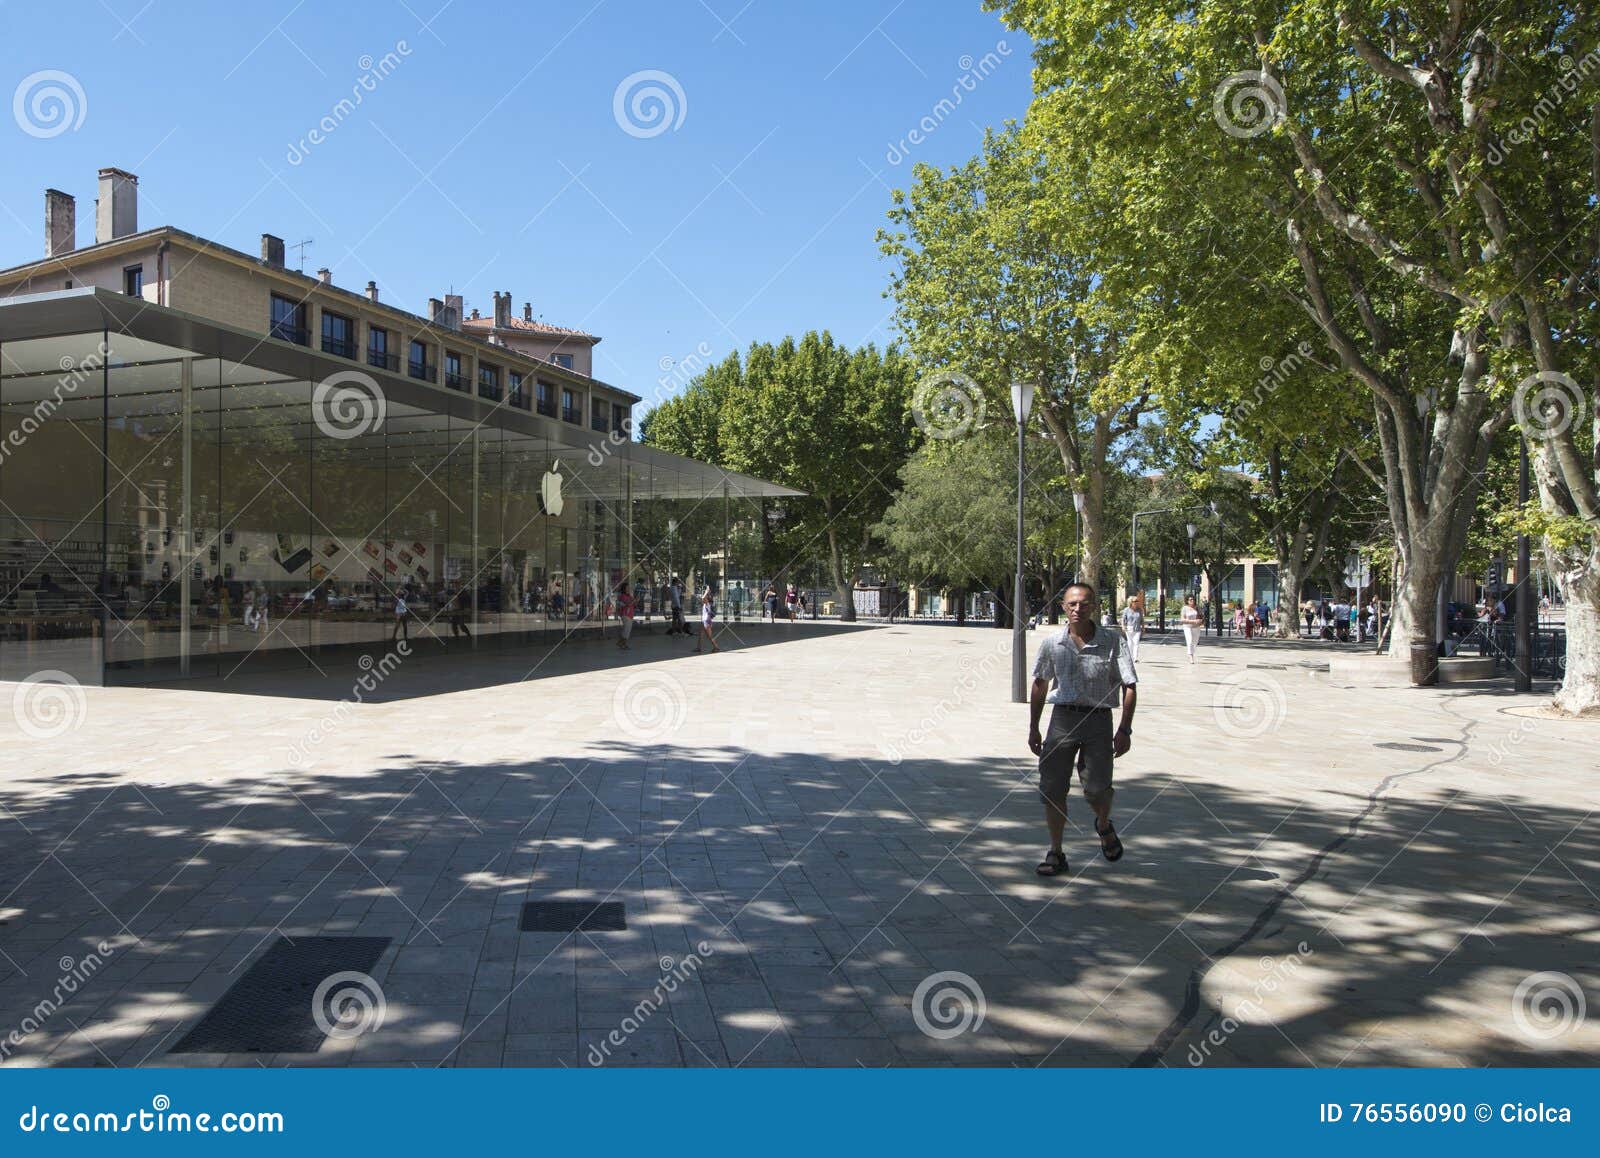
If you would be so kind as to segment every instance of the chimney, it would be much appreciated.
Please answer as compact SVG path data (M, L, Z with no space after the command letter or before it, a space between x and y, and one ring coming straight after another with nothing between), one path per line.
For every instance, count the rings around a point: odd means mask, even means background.
M56 189L46 189L45 194L46 257L54 257L73 251L76 245L75 198Z
M531 303L524 302L523 317L524 321L531 322L533 319Z
M428 315L430 322L436 325L443 323L441 317L444 307L442 300L438 298L430 298L428 301Z
M96 205L96 244L111 241L137 232L137 176L124 170L109 167L99 169L99 195Z
M478 311L475 307L472 311L470 316L472 320L478 320L480 316Z
M379 302L379 292L377 287L375 281L369 280L366 287L366 295L368 299L374 302Z
M285 257L285 247L283 239L264 232L261 236L261 260L270 267L283 268Z
M494 324L496 328L503 328L510 325L511 295L507 292L494 294Z
M444 309L441 323L449 329L460 329L463 316L463 296L454 294L446 294L444 300Z
M323 285L331 285L332 281L331 269L324 267L317 270L317 278Z

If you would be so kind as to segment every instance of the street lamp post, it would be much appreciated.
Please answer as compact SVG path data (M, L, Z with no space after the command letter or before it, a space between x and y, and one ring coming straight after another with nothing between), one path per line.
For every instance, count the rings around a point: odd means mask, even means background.
M1072 581L1077 582L1082 581L1081 570L1082 536L1081 520L1086 498L1082 493L1074 492L1073 499L1075 510L1075 551Z
M1185 526L1190 548L1189 571L1187 587L1190 593L1198 596L1198 591L1195 584L1195 540L1198 527L1194 522L1188 522Z
M1211 504L1212 513L1218 518L1218 590L1214 592L1212 601L1216 609L1216 629L1218 640L1223 636L1224 624L1221 591L1226 568L1224 531L1223 520L1214 500Z
M1517 692L1532 692L1532 618L1534 614L1534 605L1529 584L1531 562L1528 536L1525 530L1517 535L1517 588L1515 596L1515 613L1514 644L1516 659L1514 686ZM1529 462L1527 443L1519 431L1520 460L1519 465L1519 505L1525 507L1530 497Z
M1026 423L1032 406L1034 389L1031 383L1013 382L1011 389L1013 409L1017 427L1017 501L1016 524L1016 565L1013 601L1013 633L1012 702L1022 703L1028 701L1026 662L1024 554L1024 500L1025 494L1024 451Z

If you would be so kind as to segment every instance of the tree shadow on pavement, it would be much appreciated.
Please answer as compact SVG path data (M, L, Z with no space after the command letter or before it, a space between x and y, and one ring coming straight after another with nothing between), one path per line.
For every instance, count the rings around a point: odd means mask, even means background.
M273 780L162 784L70 770L0 796L0 1038L22 1026L6 1064L831 1065L1592 1065L1595 1030L1576 1005L1600 994L1596 963L1600 842L1584 814L1519 798L1455 793L1373 803L1359 791L1324 813L1206 783L1203 801L1182 778L1160 772L1132 778L1117 791L1126 858L1106 864L1074 798L1067 879L1035 877L1042 827L1031 767L998 761L909 760L901 764L617 742L592 759L422 764L396 758L377 771L287 771ZM388 1005L383 1024L308 1055L187 1055L168 1051L279 936L390 936L374 974ZM547 899L624 902L626 932L521 933L522 903ZM94 973L57 1000L60 977L93 957ZM1564 975L1577 989L1563 1018L1558 976L1518 990L1533 974Z

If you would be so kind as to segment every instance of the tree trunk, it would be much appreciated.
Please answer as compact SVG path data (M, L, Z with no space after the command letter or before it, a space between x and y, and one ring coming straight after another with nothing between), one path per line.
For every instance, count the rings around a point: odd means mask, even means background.
M1412 544L1393 602L1388 655L1399 657L1408 656L1413 641L1437 642L1437 600L1444 573L1443 550L1424 550L1420 545Z
M1300 607L1303 578L1297 560L1292 562L1280 559L1279 563L1277 604L1273 612L1274 634L1276 638L1299 638L1302 621Z
M836 530L830 525L828 532L831 574L839 601L841 622L854 622L856 618L856 611L853 599L853 586L845 580L844 567Z
M1568 551L1565 558L1558 558L1554 552L1545 552L1552 575L1566 605L1566 658L1561 689L1552 702L1559 711L1574 714L1600 711L1600 549L1592 549L1585 556L1577 550Z

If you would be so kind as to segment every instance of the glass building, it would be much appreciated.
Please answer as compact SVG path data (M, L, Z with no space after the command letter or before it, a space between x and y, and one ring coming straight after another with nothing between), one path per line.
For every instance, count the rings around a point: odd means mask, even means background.
M142 683L297 667L386 648L396 629L396 600L410 608L405 632L420 654L456 638L474 649L527 646L605 627L617 583L631 581L646 615L659 616L668 578L715 585L731 571L730 526L751 521L765 499L797 492L635 443L611 421L579 427L519 405L511 390L444 391L373 358L356 370L348 359L287 340L249 332L100 287L8 298L0 303L0 680L60 671L82 683Z

